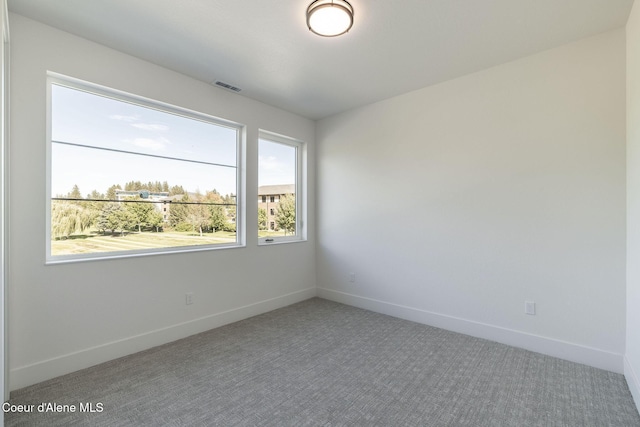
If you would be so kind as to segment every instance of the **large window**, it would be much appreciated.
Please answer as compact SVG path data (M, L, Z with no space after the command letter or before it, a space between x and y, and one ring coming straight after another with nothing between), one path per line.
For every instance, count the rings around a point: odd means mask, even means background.
M238 204L241 127L209 116L57 76L49 76L49 144L48 158L49 194L47 256L48 262L237 246L243 242L242 231L236 228L240 211Z
M259 243L264 244L293 241L298 241L306 239L306 233L304 225L305 157L305 144L296 140L267 132L261 130L258 148L259 156L258 169L258 225Z

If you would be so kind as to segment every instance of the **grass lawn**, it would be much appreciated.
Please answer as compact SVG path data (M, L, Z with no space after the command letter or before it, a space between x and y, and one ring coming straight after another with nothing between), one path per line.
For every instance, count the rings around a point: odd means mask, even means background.
M94 233L79 235L73 235L66 239L51 241L51 255L83 254L159 248L232 243L236 241L236 234L232 232L205 233L202 237L198 233L188 232L150 232L129 232L123 236L117 235L102 235Z
M285 236L284 230L277 231L263 230L259 230L258 232L258 236L259 238L268 237L278 237ZM291 236L291 232L285 235L287 235Z

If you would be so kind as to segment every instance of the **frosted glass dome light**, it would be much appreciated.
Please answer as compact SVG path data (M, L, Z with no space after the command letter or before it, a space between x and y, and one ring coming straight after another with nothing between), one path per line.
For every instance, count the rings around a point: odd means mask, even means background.
M307 25L310 31L321 36L328 37L332 37L341 35L349 31L353 24L353 8L346 0L315 0L309 6L307 10Z

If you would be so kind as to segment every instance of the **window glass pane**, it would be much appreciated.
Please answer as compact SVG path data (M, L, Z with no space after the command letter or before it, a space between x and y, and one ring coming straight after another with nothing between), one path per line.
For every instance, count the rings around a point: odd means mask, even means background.
M51 193L53 197L66 194L77 184L84 198L94 190L104 194L112 185L119 185L124 189L125 184L132 181L146 184L153 182L167 183L169 187L180 186L186 191L194 193L215 190L221 194L236 194L236 168L205 164L101 150L84 147L53 143L51 148L52 160Z
M274 237L295 236L297 232L296 210L297 146L272 141L265 139L259 139L259 184L258 193L260 200L258 204L258 219L259 237L273 238Z
M236 141L237 129L222 126L95 94L54 84L52 88L52 140L57 141L167 157L236 166Z
M51 106L50 186L51 202L48 259L77 259L125 253L136 254L163 251L168 248L212 247L237 244L236 216L237 206L239 128L204 118L162 110L163 106L151 107L135 104L127 97L113 93L117 99L93 93L86 87L73 88L51 83Z

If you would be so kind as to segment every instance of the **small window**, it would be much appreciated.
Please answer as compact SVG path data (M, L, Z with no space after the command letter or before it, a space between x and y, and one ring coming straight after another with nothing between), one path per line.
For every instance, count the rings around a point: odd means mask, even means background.
M205 115L59 76L50 76L48 83L49 97L48 192L49 206L47 218L47 262L53 262L208 249L241 245L241 230L236 230L235 219L239 189L241 126Z
M306 145L299 141L289 138L261 131L259 140L258 183L258 194L268 195L269 204L276 204L259 207L258 216L258 233L260 243L273 243L306 240L305 223L304 219L305 195ZM267 229L266 213L270 216Z
M266 196L263 195L261 199L262 199L262 203L266 203Z

